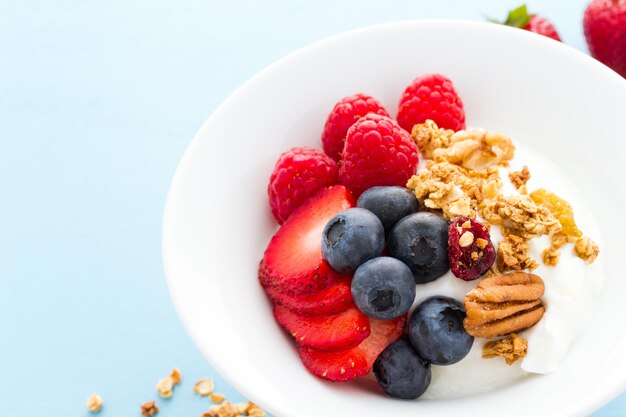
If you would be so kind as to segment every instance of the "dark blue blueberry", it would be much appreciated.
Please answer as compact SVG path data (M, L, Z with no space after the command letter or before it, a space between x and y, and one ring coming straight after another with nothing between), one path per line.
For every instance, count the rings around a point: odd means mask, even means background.
M415 351L408 340L404 337L389 345L378 357L373 366L373 371L379 384L384 391L391 396L403 399L415 399L422 395L428 387L431 381L431 373L430 364L419 356Z
M381 222L374 214L367 210L359 208L350 208L336 215L326 224L322 238L322 253L324 258L333 269L342 274L351 274L362 264L368 260L377 257L382 253L385 241L384 230Z
M387 320L399 317L408 311L415 299L416 289L412 272L404 263L396 259L388 257L379 257L370 260L360 266L355 272L351 285L353 298L356 305L365 315L376 319Z
M410 214L418 212L418 201L413 193L405 187L395 186L375 186L365 191L357 200L357 207L363 208L372 212L379 218L382 223L386 233L389 233L395 224L404 217Z
M421 212L407 216L398 222L391 231L388 237L388 255L403 261L412 271L417 284L433 281L449 271L448 244L448 222L436 214L425 212Z
M410 315L407 333L412 345L420 357L435 365L448 365L456 363L465 357L471 349L474 338L465 331L463 323L466 316L465 310L460 302L449 297L437 296L426 299Z

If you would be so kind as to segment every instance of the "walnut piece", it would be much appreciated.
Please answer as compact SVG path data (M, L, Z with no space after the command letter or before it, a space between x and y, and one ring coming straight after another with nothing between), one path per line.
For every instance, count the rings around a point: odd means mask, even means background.
M526 356L528 344L527 340L515 333L513 333L502 339L494 341L490 341L485 344L483 348L483 358L492 358L500 356L505 358L507 364L510 365L519 359Z
M597 257L599 253L599 246L587 236L583 236L576 241L574 247L575 252L578 257L582 259L589 264L593 263Z
M527 166L523 166L522 171L513 171L509 173L509 179L514 186L518 190L524 186L525 186L527 182L531 176L529 170Z
M141 405L141 414L146 417L150 417L158 413L159 410L155 403L155 401L149 401Z
M498 133L488 132L482 129L472 129L474 130L459 131L453 134L450 138L448 146L439 148L433 151L433 159L437 162L445 161L473 170L480 170L499 165L507 165L509 160L513 159L515 152L515 148L510 138Z
M471 291L465 296L464 303L467 317L464 321L464 327L469 334L476 337L494 338L523 330L535 325L542 317L545 310L541 298L544 293L544 284L542 279L536 275L520 272L515 272L507 274L492 275L485 278Z
M533 270L539 265L528 255L529 249L526 241L520 237L515 235L507 235L505 239L498 244L497 261L496 261L498 270L502 272L513 270L522 270L526 269Z
M97 394L91 394L88 398L86 404L87 410L92 413L99 413L102 408L103 404L103 400L101 396Z
M493 224L501 225L507 232L515 234L522 238L528 239L561 231L561 225L551 212L544 207L537 204L529 197L525 195L513 195L507 196L499 195L496 200L480 207L480 210L483 217Z
M206 377L196 382L194 386L193 391L204 397L210 395L214 390L214 383L212 378L208 377Z
M159 395L163 398L170 398L172 395L174 386L180 384L181 380L181 374L179 369L174 368L168 377L161 380L157 383L156 389Z

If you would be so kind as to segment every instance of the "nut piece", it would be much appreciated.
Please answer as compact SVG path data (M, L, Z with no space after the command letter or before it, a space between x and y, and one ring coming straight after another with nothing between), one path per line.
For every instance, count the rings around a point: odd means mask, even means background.
M464 248L470 246L474 241L474 236L472 232L468 231L466 231L460 236L459 241L459 245Z
M502 271L517 270L517 271L526 269L533 270L539 265L528 255L529 249L526 241L520 237L515 235L507 235L505 239L498 244L497 263L498 270Z
M433 150L433 159L438 162L445 161L461 166L467 169L480 170L499 165L507 165L508 161L514 157L515 149L511 139L502 134L490 132L480 129L472 129L474 130L461 131L454 133L450 138L448 148L441 148Z
M86 406L89 412L93 413L97 413L102 409L103 401L102 397L100 395L96 394L91 394L88 398L86 404Z
M527 347L528 345L527 340L521 337L517 333L513 333L503 339L487 342L483 348L483 358L492 358L500 356L504 357L508 365L510 365L527 354Z
M214 383L212 379L213 378L207 377L196 382L193 391L204 397L210 395L214 390Z
M523 166L522 171L513 171L509 173L509 179L514 186L518 190L527 183L531 176L529 170L527 166Z
M574 247L576 255L587 263L590 264L594 262L597 257L599 253L599 246L587 236L583 236L583 237L577 240Z
M535 275L522 272L514 272L508 274L492 275L482 280L475 289L471 291L465 296L464 303L467 316L464 322L464 327L469 334L476 337L495 338L526 329L537 323L543 315L545 309L540 298L544 293L544 284L541 278Z
M223 402L225 398L222 394L215 393L211 393L209 396L212 402L216 404L219 404Z
M141 414L146 417L150 417L158 413L159 410L155 403L155 401L149 401L141 405Z
M162 398L170 398L173 393L173 387L181 382L181 374L179 369L174 368L169 376L161 380L157 383L156 390Z

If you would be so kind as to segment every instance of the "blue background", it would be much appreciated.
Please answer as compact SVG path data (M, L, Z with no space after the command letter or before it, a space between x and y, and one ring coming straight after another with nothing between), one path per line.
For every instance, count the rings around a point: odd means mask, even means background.
M179 323L168 295L161 264L160 227L168 186L178 161L196 130L221 101L246 79L285 54L331 34L379 22L419 18L453 18L482 20L484 15L501 17L520 0L442 1L395 0L305 1L94 0L22 1L0 0L0 316L0 416L86 416L85 399L94 391L106 399L102 417L139 416L139 403L156 398L155 383L175 366L182 370L184 382L170 401L159 400L162 416L199 416L211 403L192 394L193 381L210 374L216 378L217 390L236 402L245 400L220 379L195 348ZM542 12L555 22L565 42L585 50L581 21L586 0L528 1L531 11ZM595 415L601 417L626 415L626 394Z

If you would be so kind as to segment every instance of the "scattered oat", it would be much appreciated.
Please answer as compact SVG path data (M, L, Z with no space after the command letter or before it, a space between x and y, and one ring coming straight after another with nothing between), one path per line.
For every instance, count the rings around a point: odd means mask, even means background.
M156 405L155 401L149 401L141 405L141 414L146 417L150 417L158 413L159 411L158 407Z
M534 270L539 265L528 255L529 249L526 241L520 237L515 235L507 235L505 239L498 244L497 258L496 262L498 270L502 272L512 270L520 271L525 269Z
M568 236L561 232L560 232L553 234L551 237L551 246L555 248L555 249L559 249L569 242L569 240Z
M574 247L576 255L587 263L590 264L594 262L597 257L599 253L599 246L587 236L583 236L576 241Z
M97 394L91 394L88 398L86 404L86 406L89 412L94 413L99 413L102 408L103 404L103 400L101 396Z
M222 394L214 393L212 393L209 395L212 402L218 404L223 402L225 398Z
M214 383L212 378L208 377L206 377L196 382L193 391L204 397L210 395L214 390Z
M531 176L529 170L527 166L523 166L522 171L513 171L509 173L509 179L518 191L524 186L525 186L527 182Z
M483 358L492 358L500 356L504 357L509 366L519 359L526 356L528 344L527 340L521 337L517 333L513 333L505 338L499 340L487 342L483 348Z
M157 383L156 390L162 398L170 398L173 393L173 389L175 385L180 384L181 380L181 375L180 371L176 368L174 368L168 377L161 380Z

